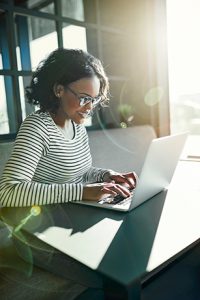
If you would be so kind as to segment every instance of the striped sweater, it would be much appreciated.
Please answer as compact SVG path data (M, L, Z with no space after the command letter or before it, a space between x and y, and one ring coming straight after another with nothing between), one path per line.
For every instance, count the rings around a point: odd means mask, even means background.
M83 125L73 124L75 133L73 139L67 140L63 135L54 122L49 113L42 113L38 111L28 116L21 126L17 136L13 152L5 168L0 181L0 204L3 206L23 206L42 205L56 203L62 203L70 201L80 201L82 198L84 184L95 182L102 182L103 176L107 170L92 167L92 161L88 141L87 133Z

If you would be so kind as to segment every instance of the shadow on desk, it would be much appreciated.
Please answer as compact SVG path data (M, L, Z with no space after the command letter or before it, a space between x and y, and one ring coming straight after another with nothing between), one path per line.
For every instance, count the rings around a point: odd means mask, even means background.
M21 208L1 208L1 219L7 224L18 234L22 235L26 233L33 234L46 243L54 247L58 250L76 259L94 269L111 277L109 270L112 270L113 279L116 280L121 277L127 282L132 276L133 269L135 276L145 273L156 234L165 201L166 192L162 192L157 195L142 205L128 213L121 212L91 207L69 204L49 205L40 207L41 211L37 216L31 215L31 207ZM81 257L80 250L76 254L77 247L82 247L88 252L86 257ZM93 256L93 261L90 266L90 262Z
M38 215L32 215L30 207L26 208L5 208L1 209L1 216L3 220L7 225L11 232L15 231L15 237L19 237L23 241L26 246L22 254L31 256L31 249L29 241L26 234L37 236L40 242L39 246L41 251L46 243L51 246L50 250L55 249L77 260L84 265L96 271L105 279L106 290L112 295L113 299L128 299L125 295L128 289L132 295L139 293L140 283L143 278L151 276L155 269L163 263L161 249L164 253L165 246L170 249L171 245L166 244L170 240L170 235L173 236L173 232L167 231L168 236L163 236L162 229L160 232L161 223L172 228L171 220L168 215L167 224L164 218L167 207L173 208L173 200L169 204L166 196L166 192L162 192L157 195L142 205L130 212L126 213L91 207L70 204L52 205L40 207L41 211ZM183 282L193 271L187 273L183 263L171 266L166 271L166 276L157 276L152 282L148 281L144 288L144 293L150 297L159 292L159 285L164 287L160 289L174 289L173 284L179 284L180 281L176 281L176 274L186 274L182 278ZM169 252L165 258L167 264L167 260L174 254ZM155 243L160 233L161 245ZM152 300L164 300L164 298L152 298ZM170 285L169 278L174 278ZM172 265L173 259L169 259Z
M132 211L127 213L119 212L103 209L70 204L52 205L40 207L42 212L35 216L31 214L31 208L3 208L1 211L1 217L6 224L15 232L15 238L18 237L24 242L26 251L19 251L22 255L29 255L31 261L31 247L36 245L31 245L32 239L29 240L26 233L37 236L40 241L39 245L40 251L46 250L45 243L56 249L77 260L84 265L97 271L105 280L107 290L112 290L112 283L116 282L118 286L125 288L142 277L146 272L147 267L152 248L165 202L166 192L162 192Z

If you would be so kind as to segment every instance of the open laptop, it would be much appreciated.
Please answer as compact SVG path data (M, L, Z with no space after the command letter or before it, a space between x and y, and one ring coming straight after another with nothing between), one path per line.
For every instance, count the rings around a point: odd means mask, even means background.
M110 209L124 211L128 211L133 209L152 197L163 190L167 188L170 183L187 137L188 133L182 133L180 134L172 135L154 139L152 141L147 152L143 166L139 178L136 188L132 192L131 196L127 198L119 197L117 196L117 201L115 201L116 198L110 197L103 199L98 202L92 201L88 201L74 202L74 203L93 206Z

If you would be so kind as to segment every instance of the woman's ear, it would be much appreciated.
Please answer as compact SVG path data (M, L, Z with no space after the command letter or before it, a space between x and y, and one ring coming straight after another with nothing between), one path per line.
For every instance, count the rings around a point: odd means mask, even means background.
M54 93L57 98L60 98L62 95L64 91L64 89L63 85L59 84L55 84L53 88Z

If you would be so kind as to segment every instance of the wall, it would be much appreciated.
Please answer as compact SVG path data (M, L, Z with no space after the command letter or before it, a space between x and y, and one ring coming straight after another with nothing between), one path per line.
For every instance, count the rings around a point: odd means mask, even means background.
M156 130L158 135L164 135L169 133L168 81L167 58L166 21L166 10L165 1L157 0L123 1L124 2L110 0L106 5L105 13L106 24L117 28L123 31L123 34L114 34L110 40L105 40L104 55L107 58L104 60L110 80L112 98L111 96L110 108L104 112L104 122L112 127L120 126L120 120L118 110L118 105L126 103L134 107L134 119L133 124L152 124ZM108 15L112 16L109 20Z

